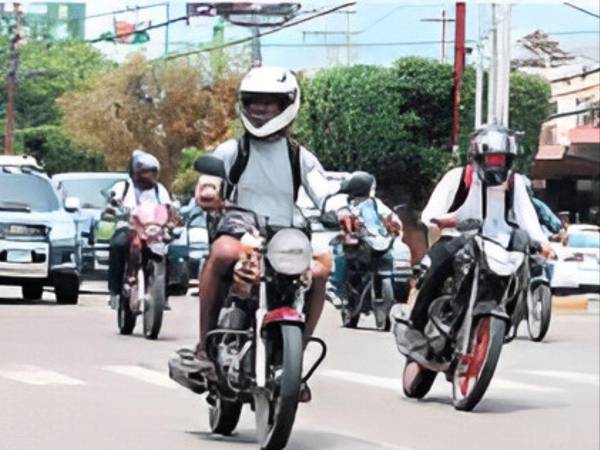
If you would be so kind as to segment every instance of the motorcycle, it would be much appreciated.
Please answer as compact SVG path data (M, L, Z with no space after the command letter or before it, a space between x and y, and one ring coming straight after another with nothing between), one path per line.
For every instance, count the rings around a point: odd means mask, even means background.
M428 311L428 321L424 332L427 342L411 347L411 331L407 310L400 304L392 313L397 347L407 358L403 376L404 393L409 398L422 398L428 393L438 373L443 372L452 385L454 407L458 410L471 411L483 397L493 377L511 319L506 308L528 289L524 273L527 269L526 257L530 244L529 237L520 230L514 231L509 248L505 247L481 234L482 221L474 219L468 219L458 224L457 229L462 235L461 248L454 257L454 276L446 282L442 294L433 301Z
M148 339L157 339L161 328L167 297L167 258L168 244L178 235L173 230L171 212L168 206L148 203L142 203L130 212L122 211L120 215L121 219L128 217L131 233L129 256L126 265L123 287L117 307L117 320L120 333L124 335L131 335L136 325L136 319L140 314L143 319L143 334Z
M406 301L409 292L408 277L396 271L394 254L395 246L400 243L383 225L378 218L376 201L371 197L356 205L349 205L341 209L343 234L336 239L333 244L337 264L347 264L347 276L340 282L344 285L340 309L343 327L356 328L362 313L368 315L373 312L377 329L381 331L389 331L391 327L389 312L396 301ZM373 223L363 223L360 217L371 217Z
M535 342L541 342L546 335L549 329L551 319L552 297L550 282L546 274L546 264L544 258L535 254L528 255L528 264L524 274L524 283L529 288L518 298L518 302L511 317L511 330L507 338L507 342L515 338L520 324L525 319L527 323L528 333L531 340Z
M307 221L298 226L279 228L269 226L268 222L251 211L236 207L226 207L226 213L232 222L244 222L246 231L241 240L243 250L236 268L230 289L219 315L217 328L207 334L206 351L216 368L216 379L193 372L194 351L182 349L169 363L169 376L180 384L198 394L206 393L209 406L209 423L211 432L228 436L235 430L244 404L249 403L255 414L258 443L261 449L276 450L285 448L293 428L302 385L308 381L326 356L326 344L313 336L308 342L318 344L322 353L306 374L302 375L304 348L303 334L305 325L304 297L310 286L310 268L312 257L309 226ZM211 156L204 156L198 160L195 167L199 172L225 178L225 172L222 161ZM250 282L236 275L245 268L257 271L257 280Z

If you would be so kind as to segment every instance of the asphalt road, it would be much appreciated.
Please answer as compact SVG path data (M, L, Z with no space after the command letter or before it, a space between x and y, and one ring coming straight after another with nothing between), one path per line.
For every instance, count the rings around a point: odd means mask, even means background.
M329 306L317 331L329 343L329 357L312 384L314 398L311 404L301 405L289 450L357 449L452 450L560 449L597 450L599 446L599 314L555 313L547 341L539 345L520 338L504 348L496 375L484 400L473 413L455 412L450 403L450 386L441 376L425 401L414 401L402 398L400 377L404 361L396 351L392 336L370 330L369 317L362 322L366 329L351 331L340 328L337 313ZM45 293L44 300L32 304L20 300L18 289L0 288L0 450L121 450L254 449L254 419L249 409L245 409L237 434L228 440L209 435L205 400L172 383L166 375L168 357L176 348L194 343L197 327L197 299L191 296L172 299L173 310L166 317L161 338L155 342L145 341L139 334L129 337L118 336L114 313L107 308L105 295L84 294L78 306L56 306L52 293Z

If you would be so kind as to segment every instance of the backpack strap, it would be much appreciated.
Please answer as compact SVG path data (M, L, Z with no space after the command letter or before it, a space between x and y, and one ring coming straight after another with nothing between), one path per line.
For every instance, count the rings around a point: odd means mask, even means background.
M516 216L514 210L514 191L515 175L512 171L507 181L507 188L505 196L505 220L508 225L515 228L519 228L516 222Z
M161 202L160 197L159 195L159 192L158 183L156 183L154 187L155 195L157 202L160 206Z
M235 188L248 164L250 149L249 137L248 133L245 133L238 141L238 149L236 158L231 168L229 175L229 182L227 185L225 192L225 198L232 200L232 196L234 192Z
M462 206L466 200L469 192L472 181L473 172L473 168L470 164L464 167L461 177L459 186L452 203L448 211L448 213L454 212Z
M293 183L293 194L294 202L297 202L299 190L302 183L301 162L301 148L300 144L296 141L292 139L288 138L287 142L288 144L288 152L292 171Z
M130 188L130 184L128 180L125 180L125 187L122 194L121 199L122 203L124 201Z

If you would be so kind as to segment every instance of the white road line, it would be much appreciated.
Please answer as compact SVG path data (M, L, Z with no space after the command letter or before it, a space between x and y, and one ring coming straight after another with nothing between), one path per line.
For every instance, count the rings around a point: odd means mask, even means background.
M28 368L28 369L9 371L0 371L0 376L11 380L33 385L68 385L72 386L79 385L85 385L86 383L78 379L66 376L53 371L35 368Z
M386 389L402 392L402 382L401 378L388 378L351 372L335 370L324 370L320 375L344 381L350 382ZM511 390L526 391L544 393L551 393L560 392L564 390L558 388L534 385L517 382L500 378L493 378L490 387L491 390Z
M173 389L177 387L177 384L169 378L167 374L153 370L137 366L123 365L116 365L112 366L103 366L101 369L133 378L146 383L165 388Z
M600 387L600 375L598 374L587 373L567 371L539 370L518 370L522 373L539 376L559 379L576 383L582 383Z

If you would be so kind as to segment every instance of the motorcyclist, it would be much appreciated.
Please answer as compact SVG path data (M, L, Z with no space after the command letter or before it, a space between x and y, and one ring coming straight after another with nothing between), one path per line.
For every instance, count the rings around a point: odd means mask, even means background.
M428 268L419 283L419 291L410 315L410 334L405 335L412 348L426 349L426 340L423 331L428 319L428 310L432 301L439 295L445 280L452 275L454 254L466 243L454 227L463 219L476 218L483 221L482 234L508 247L514 229L524 229L531 239L540 243L544 257L553 257L554 253L540 226L534 207L526 189L525 177L513 171L512 164L518 148L515 135L510 129L493 124L489 124L475 131L471 139L469 153L471 163L465 167L453 169L447 172L435 188L422 214L422 221L429 227L437 227L442 230L440 239L431 247L426 257Z
M322 166L313 154L289 138L290 128L296 117L300 106L300 89L295 75L290 70L274 67L260 67L251 69L240 84L239 113L245 132L240 140L229 140L218 146L212 154L224 161L229 185L234 188L226 194L227 199L239 206L253 211L263 217L268 217L271 225L289 226L293 222L297 193L301 184L316 205L321 206L325 198L333 189L324 174ZM200 371L213 371L213 364L207 357L204 345L207 332L215 327L226 286L223 280L228 275L239 258L241 249L240 236L226 220L220 220L209 256L200 275L200 336L197 352ZM331 257L327 249L313 248L312 284L306 300L306 312L305 339L312 336L324 304L326 283L331 267ZM199 206L211 213L222 209L223 201L216 193L218 189L215 180L208 177L200 177L196 196Z
M138 149L133 151L130 161L129 170L131 181L127 180L116 183L111 190L111 203L105 213L115 216L117 207L132 210L141 203L147 203L171 205L171 198L167 190L158 180L160 168L160 163L154 156L142 150ZM118 223L110 243L109 255L108 285L110 293L110 304L113 309L117 308L119 296L122 292L125 267L129 252L130 242L130 231L128 222L122 221Z
M345 235L334 244L335 266L331 279L335 294L340 298L344 298L344 280L346 279L347 263L343 248L345 239L351 238L350 218L354 213L357 217L361 227L365 227L370 235L383 235L387 232L399 239L403 236L403 225L399 218L383 201L375 196L376 181L374 176L365 172L356 172L352 175L355 179L359 176L365 178L364 190L354 192L348 199L348 206L339 209L338 216ZM390 250L380 258L389 259L390 267L393 263Z

